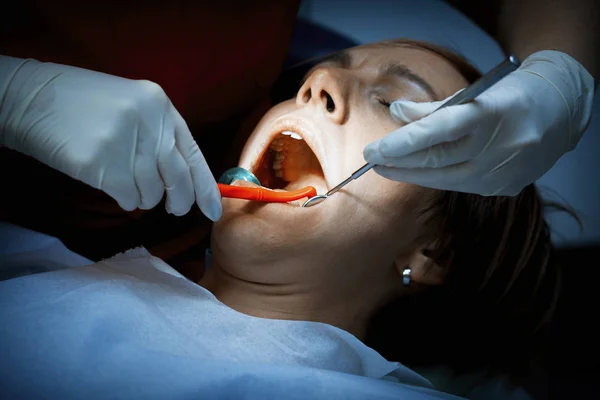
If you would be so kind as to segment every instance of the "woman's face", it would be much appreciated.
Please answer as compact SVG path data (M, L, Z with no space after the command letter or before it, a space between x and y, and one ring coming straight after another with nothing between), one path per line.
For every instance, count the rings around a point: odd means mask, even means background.
M264 186L289 190L311 185L321 194L339 183L364 164L363 149L366 145L403 126L390 115L389 103L401 99L423 102L445 98L467 85L465 79L441 56L423 49L390 45L367 45L350 49L315 66L307 75L296 97L275 106L266 113L247 142L238 165L255 173ZM266 204L234 199L223 199L223 217L214 225L212 247L215 261L224 269L235 269L235 273L245 279L279 283L310 275L323 282L334 280L337 284L364 279L376 268L388 268L403 257L408 257L418 246L416 240L424 231L417 213L434 191L405 183L390 181L370 171L320 204L309 208L301 208L299 204L275 203Z

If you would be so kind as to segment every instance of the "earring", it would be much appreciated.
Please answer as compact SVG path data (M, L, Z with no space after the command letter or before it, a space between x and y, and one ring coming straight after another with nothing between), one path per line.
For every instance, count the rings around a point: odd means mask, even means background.
M402 273L402 279L403 285L407 287L410 286L411 282L411 269L409 268L405 268Z

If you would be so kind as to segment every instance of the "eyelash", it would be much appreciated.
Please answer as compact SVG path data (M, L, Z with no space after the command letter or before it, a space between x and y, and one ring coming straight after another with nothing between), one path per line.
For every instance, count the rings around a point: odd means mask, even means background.
M379 98L377 99L380 104L388 108L391 106L391 103L383 99Z

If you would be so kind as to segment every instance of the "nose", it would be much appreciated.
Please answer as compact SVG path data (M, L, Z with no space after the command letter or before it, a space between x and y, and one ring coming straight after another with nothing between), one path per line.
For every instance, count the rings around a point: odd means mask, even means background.
M347 89L338 72L330 68L319 68L311 73L298 92L296 98L296 104L299 106L307 106L311 105L322 110L331 121L337 124L343 124L346 119L348 110L347 97Z

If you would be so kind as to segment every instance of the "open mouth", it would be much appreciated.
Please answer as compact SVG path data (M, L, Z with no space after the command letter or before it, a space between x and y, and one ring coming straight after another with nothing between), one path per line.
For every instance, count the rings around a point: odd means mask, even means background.
M275 136L262 153L259 160L256 164L253 172L260 181L262 185L270 189L295 190L308 186L314 186L320 192L327 187L325 182L324 173L318 158L310 147L298 133L289 130L285 130Z

